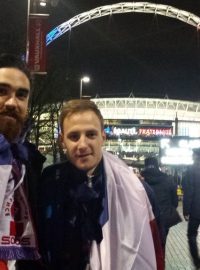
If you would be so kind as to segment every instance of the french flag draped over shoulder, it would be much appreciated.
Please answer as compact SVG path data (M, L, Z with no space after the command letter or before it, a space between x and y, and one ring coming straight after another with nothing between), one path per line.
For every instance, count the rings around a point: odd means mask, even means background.
M108 217L107 222L102 226L103 239L99 245L93 240L90 257L90 266L92 270L139 270L143 269L148 270L164 270L164 260L162 254L162 249L160 243L159 234L149 200L142 184L137 178L123 162L111 154L104 152L103 157L106 180L108 212Z

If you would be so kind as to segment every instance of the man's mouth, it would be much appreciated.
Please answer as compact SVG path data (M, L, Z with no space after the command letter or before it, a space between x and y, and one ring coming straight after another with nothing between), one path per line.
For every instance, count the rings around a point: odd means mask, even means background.
M3 117L15 118L16 120L16 116L12 115L8 115L10 114L6 115L3 115Z
M1 112L0 117L11 118L17 120L18 120L18 116L16 114L12 113L2 113Z
M16 117L13 116L10 116L10 115L4 115L2 119L4 119L5 121L10 121L11 123L14 123L14 122L16 123L16 122L19 122L17 121ZM12 121L12 122L11 121Z
M79 159L80 158L85 158L91 155L91 153L89 153L85 154L77 155Z

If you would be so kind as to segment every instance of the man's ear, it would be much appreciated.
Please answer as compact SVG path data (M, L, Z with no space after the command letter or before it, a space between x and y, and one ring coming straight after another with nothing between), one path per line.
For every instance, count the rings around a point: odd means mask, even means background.
M64 138L62 133L59 133L58 139L59 145L63 148L65 148L64 142Z
M66 154L67 154L67 150L64 143L64 137L62 133L60 133L58 137L58 141L60 149L62 149L63 153Z
M105 142L106 138L106 134L104 130L103 129L102 134L103 142Z

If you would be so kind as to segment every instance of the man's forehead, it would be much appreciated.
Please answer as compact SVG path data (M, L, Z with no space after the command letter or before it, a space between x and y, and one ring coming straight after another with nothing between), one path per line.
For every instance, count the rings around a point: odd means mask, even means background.
M66 115L64 120L78 119L82 119L95 118L99 121L100 121L99 118L95 112L91 110L84 110L82 111L77 111L69 113Z
M99 128L92 125L92 124L90 125L86 125L88 126L82 125L65 125L64 130L66 131L64 132L71 133L82 133L95 132L99 132L100 130Z
M16 68L6 67L2 67L4 68L0 68L0 83L2 83L6 84L20 88L25 88L29 90L30 88L30 81L29 79L24 72Z
M100 121L97 115L92 111L85 111L83 112L79 112L68 115L64 118L64 126L86 125L87 123L87 126L95 127L98 126L98 129L101 125Z
M21 70L15 67L0 67L0 73L1 77L14 77L12 76L19 77L26 77L27 80L30 81L26 74Z
M73 123L66 121L63 126L63 131L66 133L84 133L95 132L97 133L101 131L101 127L99 123L95 124L90 122L91 123L79 122L75 122Z

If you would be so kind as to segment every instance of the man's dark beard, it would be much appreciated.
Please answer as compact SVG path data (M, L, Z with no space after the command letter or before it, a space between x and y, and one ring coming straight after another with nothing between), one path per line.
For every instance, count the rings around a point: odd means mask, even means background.
M22 130L25 119L22 119L22 118L18 116L18 114L14 112L7 111L5 112L0 113L0 133L4 135L6 139L10 142L12 142L16 140L20 134ZM7 118L6 116L10 116L12 118Z

